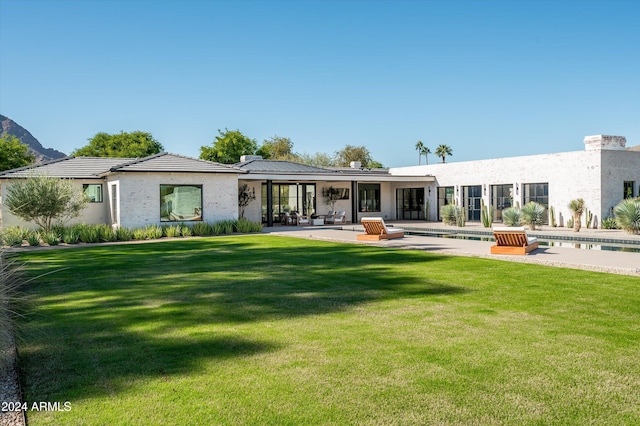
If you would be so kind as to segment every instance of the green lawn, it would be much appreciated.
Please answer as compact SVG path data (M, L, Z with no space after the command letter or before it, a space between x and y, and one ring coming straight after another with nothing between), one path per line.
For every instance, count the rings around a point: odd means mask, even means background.
M71 411L28 412L30 426L46 425L178 424L183 425L232 424L518 424L640 424L640 278L474 258L450 257L429 253L259 235L41 251L24 254L29 276L62 269L26 285L32 301L21 329L20 355L26 402L71 402Z

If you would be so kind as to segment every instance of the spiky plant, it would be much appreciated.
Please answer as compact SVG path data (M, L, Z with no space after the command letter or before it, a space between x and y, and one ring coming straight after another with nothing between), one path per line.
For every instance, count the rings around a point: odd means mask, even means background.
M568 205L569 209L573 212L573 221L574 227L573 225L574 232L579 232L581 227L581 217L584 210L584 200L581 198L575 199L570 201Z
M640 234L640 198L636 198L634 199L623 199L618 205L614 207L614 212L616 224L619 228L624 230L630 234Z
M520 209L513 207L502 210L502 215L503 223L507 226L520 226L521 223L520 218Z
M445 225L456 225L456 206L452 204L448 204L441 207L440 212L442 220Z
M535 230L537 226L541 226L544 222L546 208L538 203L531 201L522 207L520 211L520 219L521 223L528 226L531 230Z

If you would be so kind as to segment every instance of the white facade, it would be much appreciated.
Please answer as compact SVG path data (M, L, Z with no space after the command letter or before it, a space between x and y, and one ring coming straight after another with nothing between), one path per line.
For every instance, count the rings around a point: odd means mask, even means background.
M440 163L421 166L394 168L389 170L391 174L423 176L429 174L435 176L436 187L453 187L455 200L459 206L466 206L465 191L468 187L480 186L483 200L486 205L490 205L492 198L492 187L499 185L510 185L512 189L513 204L523 205L527 200L524 189L527 184L547 184L548 192L548 206L553 207L558 225L563 226L565 220L573 216L567 205L571 200L581 198L585 200L585 207L593 213L596 223L611 215L611 209L624 198L625 182L632 186L633 196L638 196L638 186L640 182L640 151L625 149L625 139L621 137L597 135L584 138L585 150L580 151L453 163ZM433 194L437 189L431 191L431 202L438 202Z

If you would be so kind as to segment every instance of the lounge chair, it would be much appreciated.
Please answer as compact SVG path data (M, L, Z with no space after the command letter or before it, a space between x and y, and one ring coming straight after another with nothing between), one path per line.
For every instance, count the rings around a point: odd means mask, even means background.
M369 217L367 218L362 218L361 222L366 233L357 235L357 240L374 241L378 241L383 239L404 238L404 230L400 228L387 227L384 221L381 217Z
M336 224L345 224L347 223L346 216L346 211L339 211L333 218L333 223Z
M502 254L525 255L538 247L538 242L536 237L528 237L524 227L494 227L493 232L496 244L491 247L491 254Z
M310 225L310 221L309 216L305 215L297 215L297 225Z

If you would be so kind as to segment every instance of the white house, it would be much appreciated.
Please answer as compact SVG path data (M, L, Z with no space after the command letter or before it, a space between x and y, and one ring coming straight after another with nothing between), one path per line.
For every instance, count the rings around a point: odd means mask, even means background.
M494 208L494 222L501 222L502 209L534 201L554 209L555 219L561 227L572 215L567 206L572 199L583 198L597 225L624 198L639 196L640 170L640 147L627 148L624 136L586 136L584 151L384 169L368 169L355 162L349 167L338 168L316 167L285 161L264 160L257 156L247 156L235 165L226 165L173 154L163 153L140 159L69 157L34 166L0 172L3 199L15 179L23 179L35 173L73 180L92 201L76 222L137 228L152 224L211 222L239 218L238 192L245 184L256 197L245 209L245 218L271 226L279 222L283 214L294 211L309 215L326 215L330 210L345 211L348 222L359 223L364 216L379 216L391 220L439 220L439 210L444 204L456 203L464 208L467 221L479 221L481 201ZM3 203L1 211L2 227L18 225L34 227L13 216ZM332 206L323 195L329 187L339 190L340 196Z

